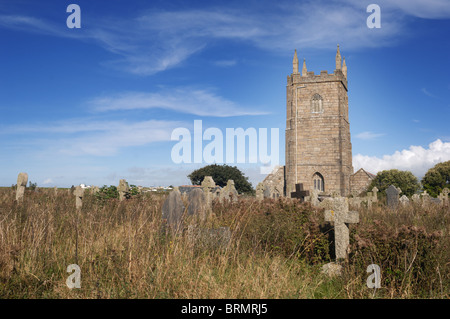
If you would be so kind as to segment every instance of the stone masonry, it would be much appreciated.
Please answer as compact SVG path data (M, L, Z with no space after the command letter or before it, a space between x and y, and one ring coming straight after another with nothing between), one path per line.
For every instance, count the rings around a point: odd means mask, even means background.
M347 75L345 60L343 66L338 45L335 62L336 66L335 72L330 74L326 71L321 71L318 75L307 71L305 60L303 64L302 73L299 74L297 52L295 51L293 63L293 73L287 77L287 110L286 133L286 150L285 185L287 195L295 191L295 184L302 183L306 190L317 189L328 194L335 193L346 197L350 192L350 177L353 173L349 120L348 114Z

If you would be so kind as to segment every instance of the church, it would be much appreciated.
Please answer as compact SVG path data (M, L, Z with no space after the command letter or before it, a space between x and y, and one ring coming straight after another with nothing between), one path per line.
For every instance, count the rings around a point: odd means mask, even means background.
M286 97L285 166L278 167L258 185L259 189L264 191L265 197L291 196L291 193L296 191L296 185L300 183L303 190L311 191L315 190L321 194L346 196L359 194L365 190L375 176L361 169L354 173L352 162L352 148L350 132L348 96L347 68L345 56L342 60L338 44L335 59L335 69L332 74L322 70L319 75L307 70L305 58L300 73L297 52L294 53L292 74L287 76Z

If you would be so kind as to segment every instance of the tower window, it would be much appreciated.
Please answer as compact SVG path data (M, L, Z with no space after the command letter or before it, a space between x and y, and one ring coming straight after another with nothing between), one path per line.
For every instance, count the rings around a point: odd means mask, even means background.
M314 189L318 190L323 192L324 190L324 181L323 177L320 173L316 172L313 176L313 179Z
M318 93L314 94L311 100L311 112L314 113L322 113L323 111L323 100L322 98Z

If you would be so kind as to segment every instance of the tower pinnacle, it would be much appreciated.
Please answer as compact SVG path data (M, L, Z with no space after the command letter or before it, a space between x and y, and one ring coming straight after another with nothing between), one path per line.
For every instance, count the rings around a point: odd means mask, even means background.
M343 61L342 71L345 77L347 77L347 68L345 58L344 56Z
M299 72L299 63L297 55L297 51L295 48L295 51L293 61L293 74L298 74Z
M336 60L335 58L336 64L336 70L340 70L341 68L342 60L341 62L341 57L340 53L339 44L337 46Z
M306 76L307 74L307 69L305 59L304 59L303 63L302 72L302 76Z

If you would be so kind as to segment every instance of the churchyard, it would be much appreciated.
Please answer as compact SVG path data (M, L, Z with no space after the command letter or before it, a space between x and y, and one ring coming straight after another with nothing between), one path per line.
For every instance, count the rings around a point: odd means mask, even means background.
M20 173L17 186L0 189L0 298L7 298L326 298L450 298L450 217L447 189L439 197L440 201L432 200L425 193L409 199L393 186L382 196L374 189L364 197L355 198L335 197L320 198L317 192L307 193L299 186L295 198L273 197L268 190L254 196L239 196L231 179L224 188L217 187L211 177L207 177L202 184L187 191L177 187L171 192L131 193L126 180L118 180L117 197L105 198L99 188L84 189L26 188L28 176ZM79 286L70 286L67 281L72 272L67 270L69 265L78 265ZM370 268L380 268L378 287L369 284Z

